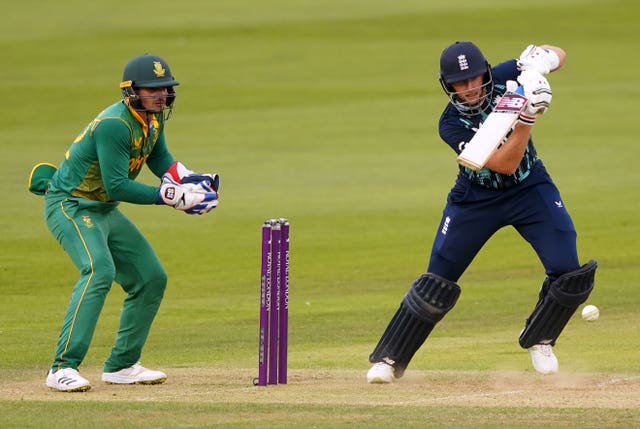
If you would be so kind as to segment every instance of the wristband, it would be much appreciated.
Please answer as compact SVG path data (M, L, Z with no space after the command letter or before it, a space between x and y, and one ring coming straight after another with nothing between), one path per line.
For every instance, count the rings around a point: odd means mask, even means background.
M533 126L536 120L536 116L531 116L521 113L518 118L518 121L523 124L529 126Z

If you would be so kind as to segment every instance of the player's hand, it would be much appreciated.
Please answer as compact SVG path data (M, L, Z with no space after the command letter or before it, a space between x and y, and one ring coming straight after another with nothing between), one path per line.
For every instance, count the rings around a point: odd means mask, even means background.
M197 173L187 168L180 161L175 161L163 175L163 179L166 176L178 184L208 182L208 186L216 193L219 189L219 185L220 179L218 174L212 173Z
M218 192L212 191L207 181L203 181L195 184L191 183L182 184L181 187L185 188L182 201L175 205L174 208L184 211L188 214L202 214L207 213L218 206Z
M518 82L513 80L508 80L506 83L506 92L508 92L524 94L524 88L519 86ZM533 126L536 120L536 116L527 115L525 112L521 112L519 116L518 121L528 126ZM501 145L505 143L509 136L508 133L503 140Z
M506 83L506 92L516 92L519 86L518 82L513 80L508 80Z
M550 105L552 97L552 90L546 78L538 72L533 70L525 70L520 75L517 80L523 87L524 91L524 95L528 100L527 105L523 113L528 116L532 116L534 117L541 114L544 114Z
M183 184L190 183L198 183L205 182L212 191L217 192L219 188L219 184L220 180L219 175L214 173L194 173L183 177L181 180Z
M185 213L190 214L195 214L200 215L208 213L217 207L219 202L217 198L217 193L215 198L207 200L197 204L189 209L185 210Z
M169 177L163 177L159 190L156 204L163 204L168 205L173 207L180 202L184 195L184 190L181 185L173 181Z
M527 46L520 56L517 61L518 70L522 71L529 70L533 70L545 75L551 72L558 64L557 53L546 50L535 45L532 44Z
M207 213L218 206L218 194L210 188L209 183L205 181L197 183L180 184L173 181L168 177L163 177L158 196L158 203L169 205L178 210L184 211L189 214L202 214Z

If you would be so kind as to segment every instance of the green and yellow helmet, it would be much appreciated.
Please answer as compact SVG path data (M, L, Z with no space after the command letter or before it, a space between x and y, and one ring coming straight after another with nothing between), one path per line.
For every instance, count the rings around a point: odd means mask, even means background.
M136 110L144 110L139 97L136 91L137 88L167 88L169 95L166 101L166 107L171 111L176 95L174 87L180 84L172 74L169 66L164 59L156 55L146 53L135 57L128 62L124 69L122 81L120 85L123 94L123 98Z

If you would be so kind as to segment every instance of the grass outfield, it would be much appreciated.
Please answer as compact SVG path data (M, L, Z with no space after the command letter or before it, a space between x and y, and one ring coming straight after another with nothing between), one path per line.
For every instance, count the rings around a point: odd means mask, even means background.
M155 1L152 6L119 2L88 4L75 0L45 3L27 0L10 4L1 29L3 113L0 117L4 202L0 217L0 428L107 427L308 427L627 428L640 426L640 319L639 174L636 130L637 34L640 6L636 1L543 0L536 2L484 1L472 6L465 1L383 0L277 0ZM449 42L470 39L477 42L492 63L518 55L528 43L561 45L569 55L564 69L548 77L554 90L553 106L534 128L534 140L576 223L581 260L597 258L600 265L590 302L600 307L601 319L590 324L575 316L555 348L562 370L557 376L537 376L516 340L523 323L533 308L544 273L532 249L511 229L501 230L485 247L461 279L461 299L414 358L406 376L392 386L368 386L364 380L368 356L411 282L426 268L431 242L457 169L454 154L437 136L437 121L446 99L437 81L438 55ZM180 83L174 115L166 129L172 154L195 170L219 172L222 178L221 206L210 216L189 217L168 208L120 205L152 243L169 273L170 284L141 360L146 366L166 370L170 379L163 386L107 386L99 383L100 368L112 345L124 293L114 284L81 371L95 384L87 394L69 395L47 391L43 382L77 272L48 231L42 217L42 199L28 193L25 186L31 166L38 161L59 163L71 140L100 110L120 97L118 85L125 62L144 51L165 56ZM261 222L281 215L291 221L290 385L265 388L250 385L257 372L258 290ZM140 180L156 183L147 172Z

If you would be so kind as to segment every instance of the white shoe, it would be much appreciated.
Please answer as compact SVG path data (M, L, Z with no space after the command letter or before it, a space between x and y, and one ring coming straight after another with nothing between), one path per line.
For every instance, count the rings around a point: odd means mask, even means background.
M102 377L102 381L111 384L160 384L167 380L166 374L160 371L155 371L144 368L139 362L130 367L122 369L116 372L103 372Z
M543 344L538 344L528 348L534 368L536 371L542 374L558 373L558 361L553 352L551 345Z
M390 365L384 362L379 362L374 364L367 374L367 379L368 383L375 384L383 384L392 383L395 379L395 369Z
M46 380L46 385L51 389L64 392L81 392L89 390L91 387L90 382L81 376L77 370L72 368L62 368L54 373L50 368Z

